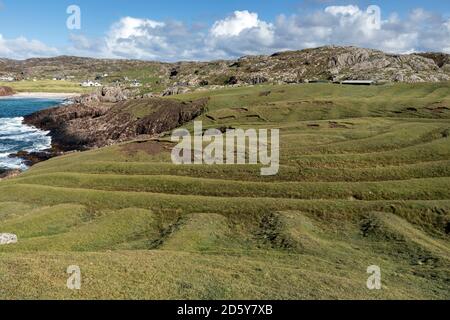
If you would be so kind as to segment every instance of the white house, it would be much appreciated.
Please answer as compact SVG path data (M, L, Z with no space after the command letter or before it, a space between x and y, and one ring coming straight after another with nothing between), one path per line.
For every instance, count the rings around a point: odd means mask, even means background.
M102 85L102 84L98 82L94 82L90 80L89 80L82 82L80 85L83 87L101 87Z
M8 76L0 76L0 81L9 82L13 82L15 80L14 77Z

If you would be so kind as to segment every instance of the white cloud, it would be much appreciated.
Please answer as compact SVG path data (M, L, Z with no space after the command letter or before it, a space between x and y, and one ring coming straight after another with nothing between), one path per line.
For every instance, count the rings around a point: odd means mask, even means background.
M269 53L275 41L275 32L274 25L266 22L259 19L258 14L245 11L235 11L232 15L222 20L216 21L210 30L205 45L212 51L216 50L218 54L224 57L263 53Z
M24 37L20 37L13 39L8 39L4 38L2 34L0 34L0 57L12 58L17 59L24 59L34 57L40 57L53 56L58 54L58 50L56 48L50 47L41 42L37 40L29 40Z
M102 38L94 39L79 33L69 33L70 47L57 49L36 40L30 40L23 37L8 40L0 34L0 57L7 57L19 59L40 56L52 56L63 53L67 54L113 58L129 58L170 61L181 60L204 60L229 58L252 54L268 54L276 51L293 50L332 44L337 45L352 45L377 49L397 53L405 53L417 51L439 51L450 52L450 20L443 17L441 13L433 13L419 8L402 17L393 12L383 20L377 17L375 7L361 8L355 5L331 6L306 14L280 15L272 22L262 20L256 12L245 11L236 11L213 23L209 26L202 24L187 25L178 21L159 21L129 17L124 17L112 25Z
M169 21L163 22L146 19L141 19L130 17L124 17L112 25L104 38L93 43L83 37L71 39L77 49L85 49L87 54L112 58L123 58L150 59L170 61L179 59L183 60L194 59L202 56L202 52L200 52L204 42L200 31L198 25L192 28L188 28L184 23L176 21Z
M258 19L258 14L247 11L235 11L233 15L222 20L216 21L211 29L211 34L216 37L227 37L238 36L245 30L256 28L266 28L269 26Z
M376 7L362 8L355 5L332 6L307 14L280 15L272 22L262 20L257 13L248 11L236 11L208 26L196 24L190 26L178 21L159 21L129 17L125 17L114 23L102 39L93 40L79 35L71 36L74 52L86 55L107 57L149 59L169 61L180 60L204 60L235 57L251 54L265 54L288 49L293 50L332 44L337 45L352 45L377 49L397 53L407 53L417 51L449 51L450 35L450 21L439 14L420 9L413 10L404 18L393 12L383 20L377 14Z
M106 45L107 49L112 55L117 56L133 57L141 59L151 58L150 59L156 58L160 54L170 49L170 46L163 33L166 24L164 23L146 19L140 19L129 17L125 17L113 25L106 38Z
M358 6L353 5L349 5L347 6L332 6L326 7L324 11L334 16L340 16L338 15L348 16L352 16L359 15L361 12Z
M402 20L395 12L386 20L377 19L376 10L363 10L356 6L331 6L317 12L304 16L295 15L279 17L275 25L279 47L288 47L292 49L299 49L307 47L312 43L318 46L330 44L343 45L353 45L378 49L390 52L401 53L417 51L442 51L450 41L450 30L445 20L442 16L428 12L422 9L413 10L409 16Z
M450 33L450 19L444 23L443 25Z

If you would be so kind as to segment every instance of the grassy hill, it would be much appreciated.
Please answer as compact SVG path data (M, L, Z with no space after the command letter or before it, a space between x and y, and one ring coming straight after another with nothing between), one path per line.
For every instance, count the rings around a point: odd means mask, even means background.
M210 96L208 113L201 117L205 127L281 128L281 166L279 176L260 177L258 166L208 166L204 165L176 166L171 163L167 137L156 141L135 141L95 150L58 157L39 164L17 178L0 182L0 231L18 234L19 244L0 247L0 298L144 298L155 299L178 298L201 299L383 299L448 299L450 290L450 139L450 84L403 84L367 87L348 87L324 84L249 87L176 96L183 101ZM381 266L383 288L377 292L366 289L367 269L371 264ZM82 290L74 292L66 288L68 265L79 265L82 272Z
M246 56L232 60L221 60L205 62L187 61L171 63L165 63L153 61L97 59L69 56L20 60L0 59L0 75L12 76L17 79L36 79L42 82L47 82L49 88L43 87L46 91L55 86L66 86L63 82L59 84L49 82L50 79L57 78L68 79L76 85L81 81L98 79L103 85L110 85L118 82L129 87L136 78L143 86L138 90L144 93L160 93L172 86L179 86L192 89L201 87L210 88L215 86L261 84L300 83L316 80L323 81L357 79L412 83L421 82L437 82L450 80L450 55L442 53L431 53L395 55L376 50L353 47L327 46L296 51L285 51L269 55ZM33 83L25 85L34 90Z
M81 87L79 83L68 81L41 80L38 81L24 80L23 81L11 82L0 82L0 86L7 86L12 88L16 92L41 92L64 93L87 93L93 90L92 88Z

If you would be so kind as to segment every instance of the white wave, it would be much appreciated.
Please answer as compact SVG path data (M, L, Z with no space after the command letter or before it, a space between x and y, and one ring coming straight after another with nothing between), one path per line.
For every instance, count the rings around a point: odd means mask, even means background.
M35 152L42 151L51 147L51 138L48 131L43 131L29 125L23 124L23 117L16 117L14 118L0 118L0 168L17 169L26 169L26 165L24 164L22 159L8 157L12 154L22 150L30 152Z

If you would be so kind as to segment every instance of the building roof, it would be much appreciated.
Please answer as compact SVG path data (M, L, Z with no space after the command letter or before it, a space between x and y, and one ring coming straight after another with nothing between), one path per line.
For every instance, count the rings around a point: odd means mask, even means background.
M373 80L346 80L341 82L343 84L373 84L377 81Z

